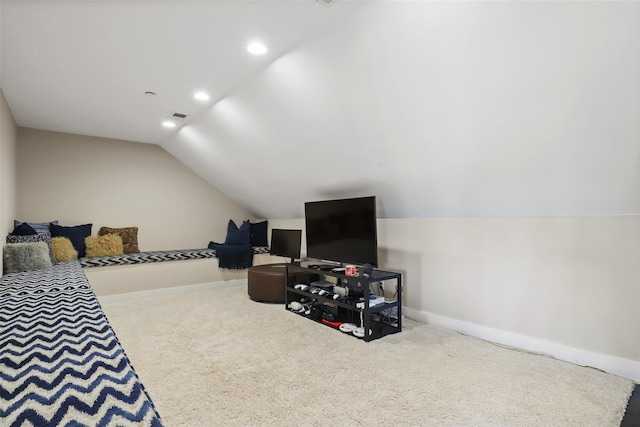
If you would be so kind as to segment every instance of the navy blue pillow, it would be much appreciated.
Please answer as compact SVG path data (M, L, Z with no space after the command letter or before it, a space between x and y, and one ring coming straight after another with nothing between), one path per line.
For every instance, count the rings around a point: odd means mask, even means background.
M261 222L255 223L251 223L251 228L250 226L251 231L250 235L251 241L252 246L268 246L267 232L268 226L268 221L265 220Z
M37 234L46 235L50 234L50 229L49 225L52 223L58 225L58 220L54 220L44 223L28 223L28 225L32 227L36 232ZM14 220L14 228L17 227L23 223L22 221Z
M58 225L51 223L50 225L50 229L52 237L66 237L71 241L74 248L78 253L78 257L84 257L86 253L85 242L85 238L91 236L92 224L87 224L67 227Z
M38 234L36 230L27 223L23 222L16 226L12 232L11 231L11 235L18 236L33 235Z
M250 230L250 222L247 220L243 222L239 229L233 220L229 220L227 234L225 241L225 244L232 245L237 245L241 244L250 245L251 243Z

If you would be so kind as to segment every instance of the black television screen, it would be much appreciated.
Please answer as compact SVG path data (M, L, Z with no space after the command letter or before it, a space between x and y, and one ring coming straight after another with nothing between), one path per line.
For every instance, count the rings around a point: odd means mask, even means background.
M377 237L376 214L376 201L375 196L356 198L311 202L305 203L305 218L307 249L307 256L315 259L360 265L368 263L377 267Z
M273 255L287 257L291 258L291 262L295 262L295 259L300 259L301 247L301 236L302 232L301 230L281 229L272 229L271 239L270 254Z

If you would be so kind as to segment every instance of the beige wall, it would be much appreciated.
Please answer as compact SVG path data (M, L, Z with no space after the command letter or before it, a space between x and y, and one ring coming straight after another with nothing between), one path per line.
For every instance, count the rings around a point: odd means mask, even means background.
M380 267L403 272L405 314L418 319L509 345L549 354L561 359L592 366L640 380L640 309L640 216L613 217L481 218L380 219L378 223ZM99 225L121 226L136 225L141 226L141 246L145 250L203 246L210 240L224 240L227 220L249 218L248 214L199 178L157 146L24 129L18 129L18 217L32 221L59 219L64 226L90 222ZM270 228L303 228L305 221L269 219ZM3 159L3 201L5 200ZM7 226L3 207L3 228Z
M4 243L4 236L13 230L13 221L16 211L16 160L17 128L12 113L1 89L0 90L0 191L0 235ZM0 258L0 273L4 264Z
M224 241L228 220L233 219L238 223L245 219L254 219L248 213L179 162L160 147L155 145L30 129L18 128L18 184L17 217L23 221L42 222L56 219L66 226L92 223L94 236L101 226L118 227L139 226L139 248L144 251L206 247L210 240Z
M640 216L614 217L480 218L378 219L380 267L403 273L405 314L430 323L528 350L551 354L561 359L602 369L636 379L640 378ZM303 220L270 220L270 227L303 228Z

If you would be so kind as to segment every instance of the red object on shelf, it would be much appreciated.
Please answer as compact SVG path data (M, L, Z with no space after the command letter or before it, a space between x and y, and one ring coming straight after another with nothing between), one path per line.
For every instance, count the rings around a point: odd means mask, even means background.
M324 323L335 328L339 328L339 327L343 322L336 321L332 322L325 319L322 319L322 323Z

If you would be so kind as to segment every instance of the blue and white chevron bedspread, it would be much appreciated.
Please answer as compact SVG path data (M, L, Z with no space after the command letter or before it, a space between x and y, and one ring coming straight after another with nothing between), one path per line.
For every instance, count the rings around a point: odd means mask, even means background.
M8 427L21 426L162 426L159 415L119 343L102 310L78 261L56 264L53 268L25 273L8 274L0 278L0 425Z
M127 265L147 263L173 261L212 258L216 257L216 253L215 249L185 249L181 250L155 251L125 254L113 256L95 257L87 257L79 259L83 268L119 265ZM270 249L268 247L254 246L254 254L268 254Z

